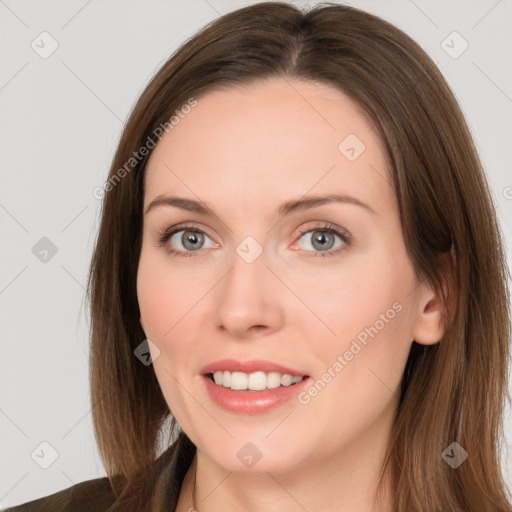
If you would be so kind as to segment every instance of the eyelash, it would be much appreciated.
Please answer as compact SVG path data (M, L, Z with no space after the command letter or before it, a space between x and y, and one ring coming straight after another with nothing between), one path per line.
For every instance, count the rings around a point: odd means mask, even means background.
M298 239L300 239L303 235L312 231L317 231L332 232L339 236L343 242L344 245L332 250L326 251L315 252L312 257L323 257L334 256L347 247L351 245L351 238L347 232L330 223L324 222L321 225L301 230ZM157 236L157 245L160 247L164 247L169 239L176 233L183 231L199 232L208 236L199 226L192 224L187 224L185 225L179 225L164 229L159 232ZM174 256L195 257L200 251L181 251L167 247L167 251Z

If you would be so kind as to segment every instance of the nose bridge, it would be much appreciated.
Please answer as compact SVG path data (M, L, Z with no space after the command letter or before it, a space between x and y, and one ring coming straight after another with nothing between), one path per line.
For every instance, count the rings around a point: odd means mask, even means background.
M219 288L217 299L218 324L237 337L245 337L254 326L265 327L271 330L278 329L283 317L282 313L277 280L267 266L269 262L268 255L261 244L254 237L248 236L235 247L230 260L230 269Z

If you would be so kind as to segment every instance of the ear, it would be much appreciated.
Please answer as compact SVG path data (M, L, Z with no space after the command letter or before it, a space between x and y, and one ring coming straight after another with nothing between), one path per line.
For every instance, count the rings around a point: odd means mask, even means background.
M439 342L445 334L447 319L453 312L455 301L454 273L455 269L455 254L453 249L448 253L441 255L440 263L443 283L442 289L436 288L424 283L420 284L418 295L418 311L413 332L413 339L418 343L424 345L432 345Z

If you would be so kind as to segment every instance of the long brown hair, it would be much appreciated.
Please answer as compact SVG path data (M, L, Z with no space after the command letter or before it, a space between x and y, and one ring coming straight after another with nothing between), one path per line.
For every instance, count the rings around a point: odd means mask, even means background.
M509 399L507 373L510 358L507 271L501 234L492 197L472 138L454 95L432 60L411 38L388 22L353 7L324 3L308 10L280 2L264 2L233 11L215 20L179 48L149 82L131 113L114 157L103 199L101 222L89 273L88 292L91 308L91 337L90 370L93 421L97 443L106 471L119 497L111 510L175 510L180 482L195 450L184 432L157 461L162 432L167 432L167 446L177 425L168 408L151 365L143 365L133 352L146 337L139 323L136 278L141 247L144 171L150 151L127 169L126 163L180 108L217 87L248 85L268 78L299 79L332 85L346 94L368 113L382 139L389 163L388 175L396 194L405 244L419 279L441 290L445 306L445 335L439 343L428 347L413 342L403 377L400 400L384 466L393 476L393 495L395 511L450 512L510 512L511 506L500 466L499 454L505 399ZM456 470L443 460L442 453L455 441L469 454Z

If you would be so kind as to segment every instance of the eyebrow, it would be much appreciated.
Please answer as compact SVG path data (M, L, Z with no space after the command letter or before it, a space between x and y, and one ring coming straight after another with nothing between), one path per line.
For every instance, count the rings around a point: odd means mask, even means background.
M284 217L293 213L307 210L331 203L341 203L357 205L365 209L375 215L379 215L371 206L352 196L341 194L330 194L321 196L313 196L288 201L279 206L277 213L280 217ZM217 217L212 208L206 202L200 202L190 199L174 196L161 195L154 199L147 207L145 214L157 207L164 206L169 206L178 208L212 217Z

